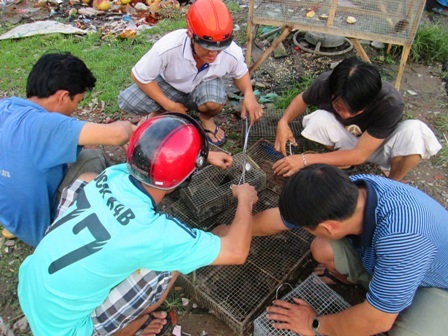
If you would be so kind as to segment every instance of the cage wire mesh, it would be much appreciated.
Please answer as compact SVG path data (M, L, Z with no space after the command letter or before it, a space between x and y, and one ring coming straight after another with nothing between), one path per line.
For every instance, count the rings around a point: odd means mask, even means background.
M307 30L357 38L374 40L402 45L407 44L412 44L415 34L416 28L421 17L425 0L330 0L303 0L299 1L293 0L260 0L256 1L250 0L253 7L253 19L255 24L283 26L291 26L303 30Z
M276 134L278 121L280 120L283 115L284 110L274 109L266 109L262 118L252 125L251 129L249 133L248 141L249 145L254 143L260 139L264 139L271 142L275 141ZM302 124L302 115L292 121L289 125L294 135L300 135L303 129ZM244 143L245 131L244 119L242 124L241 139L241 143Z
M266 175L254 161L249 157L245 157L244 153L239 153L233 156L233 165L228 169L224 170L213 166L209 166L195 174L187 188L180 189L180 197L190 209L196 220L201 222L207 219L229 207L234 207L236 201L232 194L231 187L232 184L240 184L243 171L243 163L247 160L251 165L251 169L245 172L245 180L259 191L263 190L266 185Z
M313 273L301 283L297 287L281 298L283 300L292 303L294 297L303 299L312 306L318 315L325 315L337 313L351 307L343 298L326 284L316 275ZM266 312L264 312L254 320L254 336L294 336L298 334L291 331L274 329L271 324L274 323L266 318ZM383 334L379 334L376 336L386 336Z
M309 253L309 246L312 236L303 229L299 228L294 230L286 231L275 236L259 237L254 237L246 264L239 266L212 266L204 267L188 275L179 276L179 283L184 289L186 293L192 296L202 305L213 311L215 315L237 333L241 335L252 326L253 321L273 296L278 285L295 275ZM185 205L181 208L176 201L167 209L170 213L191 226L209 230L218 224L231 224L236 211L234 207L227 207L224 211L201 222L196 222L187 214L188 209ZM270 190L266 189L259 192L259 200L255 205L253 211L255 213L278 206L278 194Z

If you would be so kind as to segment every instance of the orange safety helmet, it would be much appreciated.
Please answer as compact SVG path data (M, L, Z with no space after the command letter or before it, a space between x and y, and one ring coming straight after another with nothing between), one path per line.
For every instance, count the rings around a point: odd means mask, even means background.
M198 169L203 168L206 164L208 152L208 142L204 131L194 119L187 115L176 113L164 113L146 121L137 128L130 140L127 152L127 163L130 174L140 181L154 188L165 190L174 189L187 179Z
M190 32L195 43L208 50L216 50L220 51L225 49L232 43L233 21L230 12L224 3L220 0L196 0L190 7L186 17L188 31Z

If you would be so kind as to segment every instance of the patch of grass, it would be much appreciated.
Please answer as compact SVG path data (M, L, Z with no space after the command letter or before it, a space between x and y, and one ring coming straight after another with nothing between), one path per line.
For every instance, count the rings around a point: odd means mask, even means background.
M242 10L238 2L232 1L228 1L230 2L226 2L226 5L230 12L233 13L238 13L242 11Z
M17 297L18 273L19 267L25 258L32 253L33 248L20 241L14 241L14 246L7 246L0 242L0 315L7 324L11 320L11 325L23 316ZM0 225L0 231L2 228Z
M438 23L434 24L424 24L419 26L411 49L409 59L414 62L428 64L435 62L442 62L448 60L448 31L442 23ZM401 54L402 47L398 46L394 46L392 49L392 53L396 55Z
M438 129L442 133L445 138L445 145L433 159L433 163L436 167L443 168L448 168L448 145L447 141L448 133L448 117L445 113L441 113L434 119L433 123L434 127ZM445 110L448 106L442 106L442 109Z
M276 109L286 109L292 100L299 94L309 87L316 76L309 75L305 75L297 80L292 78L291 84L288 88L279 93L280 96L276 99L275 104Z
M105 102L105 112L110 113L118 111L117 98L120 91L124 89L132 83L130 73L133 66L151 47L158 38L168 32L181 28L185 28L185 18L175 20L161 20L156 27L144 31L133 39L118 39L111 37L102 39L100 34L96 33L80 37L76 36L57 34L37 36L21 39L0 41L0 47L2 54L0 61L0 87L10 96L16 96L25 97L26 81L33 64L37 61L40 56L51 51L67 51L82 59L91 70L97 79L97 84L91 96ZM84 107L90 102L86 99L79 106Z

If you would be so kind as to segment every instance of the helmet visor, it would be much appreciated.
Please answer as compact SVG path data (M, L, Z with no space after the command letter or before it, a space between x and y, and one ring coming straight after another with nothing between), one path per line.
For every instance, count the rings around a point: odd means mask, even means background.
M221 51L229 47L232 42L232 36L226 40L222 41L215 41L202 39L200 38L196 35L194 35L194 42L204 49L215 51Z

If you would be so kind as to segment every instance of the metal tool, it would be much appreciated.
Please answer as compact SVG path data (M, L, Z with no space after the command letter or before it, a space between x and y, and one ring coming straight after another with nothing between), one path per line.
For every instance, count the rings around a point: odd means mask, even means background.
M245 136L243 148L243 155L242 170L242 174L241 176L238 184L245 183L245 176L246 172L250 171L252 167L252 166L247 160L247 150L249 135L251 128L252 125L249 125L248 116L246 116L245 121Z

